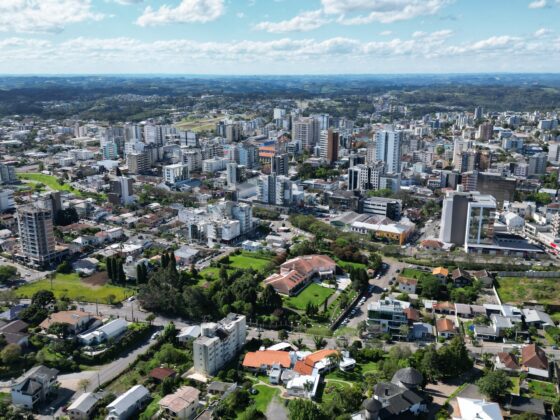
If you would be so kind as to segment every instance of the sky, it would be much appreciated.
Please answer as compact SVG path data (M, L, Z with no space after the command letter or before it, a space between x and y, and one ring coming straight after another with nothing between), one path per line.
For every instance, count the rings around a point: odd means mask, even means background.
M0 0L0 74L362 74L430 73L559 72L560 65L560 0Z

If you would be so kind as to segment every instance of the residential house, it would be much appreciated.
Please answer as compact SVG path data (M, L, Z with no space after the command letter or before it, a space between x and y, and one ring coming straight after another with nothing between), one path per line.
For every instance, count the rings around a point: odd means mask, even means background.
M408 321L404 310L410 307L410 303L390 298L386 298L379 301L373 302L368 305L368 324L380 325L382 332L389 332L394 335L399 335L401 326L403 325L407 325Z
M92 345L96 345L118 337L126 331L128 327L128 323L125 319L121 318L117 318L109 322L94 330L78 335L78 338L82 344L89 346Z
M287 394L292 397L307 398L312 399L316 396L320 381L320 376L318 375L313 376L309 375L302 375L294 378L287 382L286 385Z
M293 370L301 375L320 375L330 371L337 367L332 363L329 357L339 352L338 350L327 349L323 349L305 356L302 360L297 360L293 368Z
M156 367L149 372L148 377L151 378L157 382L163 382L165 379L170 378L174 378L177 374L177 373L174 369L163 367Z
M21 311L29 306L28 304L17 304L12 306L8 309L0 314L0 319L8 321L12 321L18 319L18 316Z
M439 283L445 284L449 275L449 271L447 268L441 267L437 267L432 270L432 275L436 277L441 282Z
M39 325L45 333L51 325L58 323L67 324L71 333L77 334L91 327L96 324L99 325L100 321L92 314L87 312L76 310L69 311L63 311L52 313Z
M422 322L416 322L412 324L411 335L413 339L418 340L429 340L433 339L434 332L433 334L434 327L430 324Z
M271 275L264 281L267 285L269 284L279 293L286 296L293 296L298 294L313 278L318 277L322 278L331 277L336 273L336 262L326 255L309 255L307 256L297 257L287 261L280 266L280 273Z
M446 318L440 318L436 320L436 328L438 337L448 338L452 338L458 334L458 330L454 323L450 319Z
M375 385L373 398L381 403L379 414L379 418L406 418L414 416L426 411L426 402L423 396L419 391L423 378L420 372L413 368L405 368L397 371L390 382L381 382Z
M491 325L474 325L474 333L475 337L485 340L496 340L504 336L506 330L512 328L513 324L509 318L500 315L492 314L490 317Z
M199 253L199 251L195 249L185 245L174 251L174 254L178 264L181 265L189 265L195 261Z
M550 375L549 362L544 350L535 344L531 344L523 347L521 351L521 363L522 369L526 371L531 376L543 379L549 379Z
M456 287L462 287L467 286L471 284L473 280L471 275L466 271L462 269L458 268L452 271L451 278L453 282Z
M234 391L237 387L237 383L231 383L216 381L209 383L207 388L207 392L211 395L216 395L222 397Z
M52 394L57 384L57 380L58 370L39 365L30 369L19 378L14 381L11 386L11 390L12 404L19 407L23 407L31 410L37 405L46 401L50 394Z
M131 418L143 409L151 398L148 390L143 385L135 385L123 394L118 397L107 406L108 415L105 420L125 420Z
M27 332L28 325L26 322L19 320L14 320L0 327L0 334L4 339L6 344L16 344L22 347L28 346L28 339L29 335Z
M455 304L451 302L447 301L443 301L441 302L437 302L433 305L433 309L435 312L440 314L455 315Z
M492 275L486 270L480 270L472 273L473 277L477 280L481 282L485 288L491 288L493 285L494 279Z
M459 392L449 403L452 408L451 418L454 420L472 420L476 419L487 420L503 420L499 404L491 402L487 402L477 386L473 384L469 384L462 388Z
M495 369L499 370L503 370L509 372L516 372L520 370L520 366L516 355L508 352L498 352L495 358L494 365Z
M402 292L411 294L415 294L418 282L418 280L414 278L402 277L404 276L400 276L397 280L398 289Z
M190 326L182 328L177 336L178 341L181 343L185 343L191 340L193 340L199 337L201 333L201 331L200 326Z
M91 415L101 397L92 392L87 392L82 394L68 407L66 412L71 420L87 420L91 418Z
M546 312L535 309L525 308L521 310L523 315L525 319L525 323L529 326L534 326L537 328L542 329L547 327L551 327L555 326L555 324L551 317Z
M160 400L158 404L160 408L158 415L158 418L165 419L172 419L189 420L196 417L199 405L199 401L200 391L197 389L190 386L182 386L172 394L167 395Z

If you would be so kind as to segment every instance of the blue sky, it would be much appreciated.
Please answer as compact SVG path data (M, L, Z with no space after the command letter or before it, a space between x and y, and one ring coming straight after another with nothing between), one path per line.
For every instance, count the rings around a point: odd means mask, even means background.
M268 74L383 73L558 72L560 61L560 0L38 0L0 0L0 74L77 73Z

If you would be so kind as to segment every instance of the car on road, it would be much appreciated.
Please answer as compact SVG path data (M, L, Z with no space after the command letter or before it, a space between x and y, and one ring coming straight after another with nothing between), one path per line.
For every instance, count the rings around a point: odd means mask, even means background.
M134 296L132 296L128 298L127 301L128 302L132 302L136 300L136 297Z
M150 339L152 340L156 340L161 334L161 331L157 331L153 334L152 335Z

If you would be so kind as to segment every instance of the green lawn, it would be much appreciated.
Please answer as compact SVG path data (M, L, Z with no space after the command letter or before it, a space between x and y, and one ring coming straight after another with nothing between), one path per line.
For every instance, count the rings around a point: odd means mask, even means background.
M287 306L294 309L305 310L307 306L308 302L312 302L320 308L321 308L326 299L328 299L335 291L334 289L326 288L314 283L311 283L302 291L296 296L287 298L285 301Z
M534 398L541 399L546 402L553 403L557 400L558 396L556 392L555 386L551 383L541 381L533 380L529 380L529 396Z
M511 393L515 395L520 395L520 378L518 377L510 377L510 378L512 382L513 386L511 390Z
M279 389L270 387L263 385L257 385L252 388L257 389L258 393L252 397L253 403L259 411L265 413L268 406L274 397L280 394Z
M335 380L329 380L325 383L322 394L320 398L323 403L327 402L333 399L336 390L345 391L351 388L352 385L342 382Z
M559 279L532 279L520 277L499 277L497 280L497 291L503 304L504 303L519 304L524 302L535 301L541 304L551 304L555 305L560 303L560 283Z
M335 260L338 266L342 268L343 270L347 271L351 268L358 269L367 269L367 265L362 263L350 262L341 260L337 258L335 258Z
M16 290L18 297L25 298L29 298L36 292L40 290L52 290L56 297L58 298L65 296L73 300L92 302L97 301L101 303L108 302L108 296L113 295L115 298L115 302L123 300L134 293L134 290L125 288L108 284L97 286L88 284L81 280L76 273L68 274L63 274L57 273L52 282L52 289L50 279L44 279L34 282L26 284Z
M429 272L425 272L417 269L408 268L404 268L400 274L404 277L411 278L420 279L425 276L433 277L431 276L433 275Z
M270 262L268 258L254 256L249 253L242 253L238 255L234 255L229 257L231 267L236 268L243 269L252 268L256 270L260 270L266 268Z
M17 175L20 179L33 181L34 182L39 182L44 184L48 187L53 190L60 191L68 191L80 197L81 192L75 189L68 184L59 184L57 177L49 175L38 173L18 173Z

